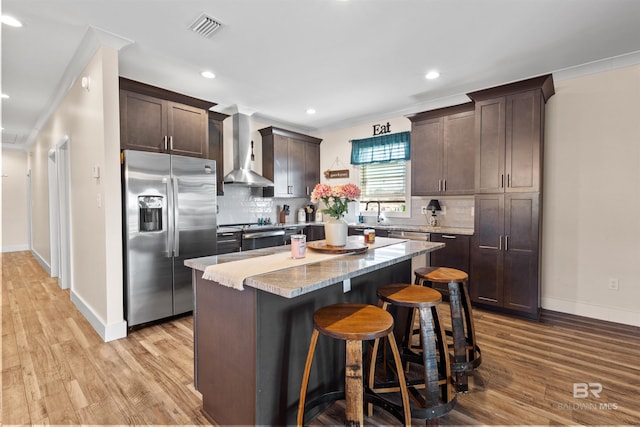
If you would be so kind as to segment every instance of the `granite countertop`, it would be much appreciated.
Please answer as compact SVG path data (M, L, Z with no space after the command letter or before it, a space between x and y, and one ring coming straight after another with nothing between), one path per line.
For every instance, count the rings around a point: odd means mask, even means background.
M293 298L360 275L383 268L444 247L444 243L429 242L413 240L389 239L380 237L375 240L384 239L398 242L391 245L369 250L360 254L352 254L336 257L315 263L285 269L249 277L245 281L243 285L288 298ZM260 256L290 251L290 246L279 246L277 247L186 260L185 265L199 271L204 271L207 266L222 263L226 263L255 257L257 262Z
M350 223L349 228L371 228L392 231L412 231L432 233L459 234L457 235L474 235L474 228L452 227L447 227L441 226L433 227L421 225L399 224L378 224L356 223ZM308 225L323 225L325 222L314 222L312 223L308 223Z
M311 223L273 223L275 224L256 225L250 228L246 228L241 225L219 225L217 228L217 234L233 232L252 231L257 231L271 229L286 229L299 228L303 228L307 227Z
M434 227L418 225L390 224L350 224L349 227L366 228L372 228L391 231L412 231L432 233L441 233L465 235L474 235L474 230L470 228L454 227L446 227L440 226Z

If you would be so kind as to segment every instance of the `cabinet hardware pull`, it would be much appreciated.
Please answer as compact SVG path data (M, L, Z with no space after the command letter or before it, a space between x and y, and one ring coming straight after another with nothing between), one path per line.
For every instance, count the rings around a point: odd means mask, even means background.
M309 188L309 186L307 186L306 189L306 194L309 195L310 195Z
M456 239L456 236L452 235L442 235L442 238L451 239Z
M510 236L506 235L505 238L505 251L508 251L508 237Z
M504 174L501 174L501 181L500 188L504 188Z
M507 174L507 187L509 187L510 189L511 185L510 174Z
M169 142L170 150L174 151L173 150L173 137L171 136L169 136Z
M502 250L502 241L503 237L501 234L499 237L499 250Z
M481 300L493 302L497 302L497 300L495 299L484 297L478 296L478 299Z
M443 179L443 190L441 191L446 192L446 179Z
M440 178L438 181L438 190L439 192L442 191L442 181Z
M495 247L491 246L483 245L479 245L479 248L482 249L495 249Z
M164 147L164 151L167 151L168 149L168 142L166 134L163 138Z

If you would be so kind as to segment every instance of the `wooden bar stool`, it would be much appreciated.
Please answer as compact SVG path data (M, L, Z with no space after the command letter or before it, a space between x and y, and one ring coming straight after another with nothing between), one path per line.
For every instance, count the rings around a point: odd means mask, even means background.
M449 290L452 330L446 333L453 338L453 362L450 367L455 374L457 392L468 392L468 375L481 364L481 352L476 340L471 304L467 284L468 276L466 272L452 268L442 267L423 267L415 270L415 285L426 285L431 286L432 283L447 283Z
M440 293L430 288L408 284L392 284L378 288L377 293L383 310L389 310L392 306L407 309L412 313L417 309L420 320L420 340L422 349L419 353L412 350L410 339L411 333L411 327L406 328L409 338L402 339L401 354L407 372L411 372L413 365L418 366L420 373L417 379L408 379L407 384L411 396L420 407L412 407L412 413L414 417L434 420L452 410L455 405L457 399L451 376L450 365L445 333L440 321L437 307L442 298ZM377 363L373 359L377 357L379 340L375 340L369 376L369 388L378 393L393 392L398 390L398 386L386 381L380 381L375 372ZM404 316L403 310L397 310L398 315Z
M387 312L373 305L344 303L331 305L317 310L313 317L314 327L305 366L299 401L297 421L298 426L303 425L305 411L319 404L331 401L346 399L346 424L350 426L362 426L364 421L364 405L363 400L381 407L391 413L407 425L411 425L411 415L406 384L402 368L402 363L393 333L394 324L393 317ZM363 341L378 339L383 337L388 338L397 368L403 405L403 412L399 412L396 406L372 392L368 387L363 387L363 371L362 358ZM319 333L337 339L346 341L345 391L328 392L305 405L306 394L312 362Z

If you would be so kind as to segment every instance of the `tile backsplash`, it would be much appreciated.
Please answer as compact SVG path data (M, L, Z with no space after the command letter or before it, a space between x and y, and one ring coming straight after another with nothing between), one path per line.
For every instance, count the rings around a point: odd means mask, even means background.
M217 221L219 225L258 222L260 218L270 218L273 223L279 222L279 214L285 204L290 206L289 222L297 223L297 210L309 202L308 198L291 198L261 197L261 190L242 186L226 185L224 190L226 195L218 197L219 211ZM439 197L438 199L444 211L437 212L439 225L449 227L474 228L474 197ZM431 213L425 215L421 213L421 207L427 205L431 197L411 197L411 218L386 218L385 223L392 224L427 225L427 218ZM355 222L357 218L357 203L352 203L349 208L349 213L345 219L349 222Z
M224 196L218 196L218 201L219 211L217 219L218 225L249 223L254 223L258 222L260 218L270 218L273 223L279 222L279 214L285 204L290 206L289 222L297 223L297 210L309 202L309 199L303 198L288 198L266 197L261 197L261 189L255 189L248 187L236 185L226 185L224 189Z
M439 225L447 227L474 228L474 198L471 196L461 197L463 196L442 196L437 198L443 210L436 213ZM411 218L389 217L385 218L385 223L389 224L428 225L428 217L432 215L430 211L427 215L421 213L421 207L426 206L433 197L412 197L411 202Z

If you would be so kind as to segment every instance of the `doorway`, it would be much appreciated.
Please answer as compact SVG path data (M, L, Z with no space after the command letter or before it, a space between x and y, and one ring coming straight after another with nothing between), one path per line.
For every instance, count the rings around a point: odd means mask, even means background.
M69 153L70 143L70 138L66 136L48 153L49 197L50 231L51 273L51 277L58 277L59 286L63 289L71 288L71 235L70 226L71 220L70 197L70 157Z

